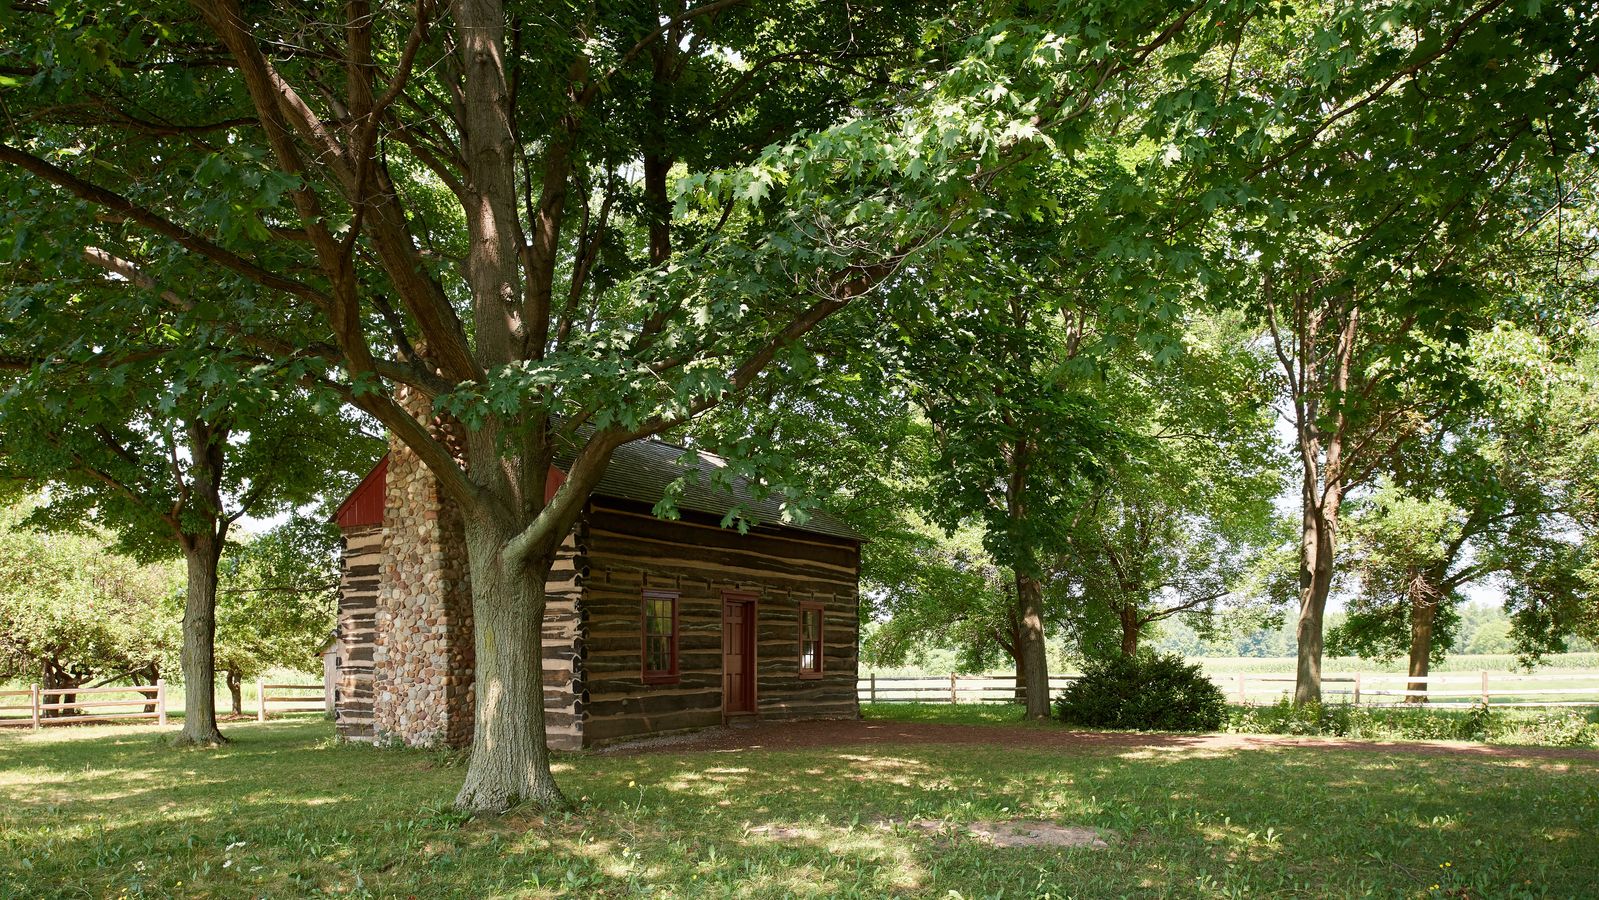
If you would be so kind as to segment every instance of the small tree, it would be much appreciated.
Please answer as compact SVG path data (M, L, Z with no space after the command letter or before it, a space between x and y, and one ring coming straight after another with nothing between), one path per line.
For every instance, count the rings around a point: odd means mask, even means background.
M106 536L88 528L75 533L44 533L26 524L27 516L38 508L36 500L0 508L0 539L6 550L0 557L0 680L33 679L49 690L68 689L127 678L151 684L176 655L179 642L175 619L167 613L173 598L181 595L182 576L169 564L141 565L115 552ZM50 702L72 703L75 697L69 693L50 697ZM71 715L71 709L45 711L50 716Z
M339 569L339 533L326 516L296 515L274 529L232 545L222 561L219 581L217 664L230 694L233 714L241 713L242 683L271 669L320 670L320 654L335 624Z
M181 655L186 709L179 743L214 744L224 741L215 721L215 641L218 568L233 524L245 516L267 517L318 497L333 473L361 471L375 455L376 444L334 405L286 380L281 371L255 366L223 345L192 355L168 354L150 345L149 332L118 334L113 328L89 329L68 312L0 321L0 344L19 353L0 395L0 475L48 487L48 501L30 511L30 523L57 530L92 521L116 537L118 550L146 562L179 556L187 568ZM84 297L126 290L125 286L90 283ZM152 328L160 324L163 305L152 306ZM78 312L92 317L92 304Z
M1185 353L1169 365L1139 373L1112 371L1103 390L1129 451L1109 471L1068 525L1062 550L1051 563L1054 586L1084 654L1093 657L1110 651L1094 644L1104 618L1116 622L1122 656L1135 656L1147 627L1180 615L1209 631L1223 605L1246 605L1253 598L1243 589L1261 554L1277 541L1272 503L1282 483L1263 386L1265 362L1248 350L1237 323L1217 320L1193 323Z
M1579 320L1564 339L1580 348L1575 357L1530 332L1505 324L1472 340L1472 377L1481 399L1434 419L1427 440L1395 457L1392 473L1368 496L1355 501L1348 549L1358 592L1350 604L1348 619L1334 635L1338 648L1374 659L1408 653L1411 691L1424 691L1430 666L1455 645L1466 588L1491 584L1504 591L1515 646L1529 659L1563 647L1565 637L1585 627L1594 592L1584 573L1591 571L1597 524L1592 509L1599 483L1588 460L1590 433L1599 422L1591 327Z

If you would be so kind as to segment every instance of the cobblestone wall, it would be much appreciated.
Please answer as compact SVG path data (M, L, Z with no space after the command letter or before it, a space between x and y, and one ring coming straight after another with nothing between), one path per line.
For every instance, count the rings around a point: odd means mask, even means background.
M385 536L375 622L373 712L376 740L418 746L467 746L473 732L474 662L470 591L463 529L459 511L441 494L431 472L402 444L392 438L385 502Z

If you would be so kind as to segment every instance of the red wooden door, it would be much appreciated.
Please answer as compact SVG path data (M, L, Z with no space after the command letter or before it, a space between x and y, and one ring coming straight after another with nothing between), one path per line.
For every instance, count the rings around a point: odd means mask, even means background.
M755 712L754 605L749 600L726 600L724 606L724 652L723 657L724 679L724 711L729 714Z

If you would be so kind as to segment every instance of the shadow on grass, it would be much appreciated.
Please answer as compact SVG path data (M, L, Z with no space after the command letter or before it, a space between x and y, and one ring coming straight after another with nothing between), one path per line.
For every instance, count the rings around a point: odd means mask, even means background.
M327 725L293 722L232 728L236 743L215 751L172 751L146 731L16 741L0 736L0 896L158 895L257 896L337 892L355 895L805 896L978 895L1218 894L1295 891L1319 895L1464 893L1497 896L1579 896L1599 879L1590 836L1599 831L1599 792L1590 771L1541 771L1499 761L1279 749L1134 755L1126 746L1088 746L1066 753L1046 748L913 745L619 756L562 755L559 775L579 810L549 819L526 810L495 820L468 820L448 808L463 772L446 755L334 745ZM963 823L1025 817L1098 828L1112 837L1108 849L999 849L962 835L931 836L897 823L918 818Z

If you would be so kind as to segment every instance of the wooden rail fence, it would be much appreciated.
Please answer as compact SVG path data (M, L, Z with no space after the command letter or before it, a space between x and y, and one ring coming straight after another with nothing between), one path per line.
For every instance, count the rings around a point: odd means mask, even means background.
M1014 676L881 676L870 674L858 680L858 696L861 701L883 703L908 702L941 703L978 702L1008 702L1021 696ZM1077 676L1050 676L1049 683L1052 697L1076 680Z
M167 725L165 679L158 679L154 685L141 685L89 688L43 688L35 684L24 690L0 690L0 716L9 711L27 711L27 717L14 717L0 721L7 724L30 724L34 729L45 725L128 719L156 719L160 725ZM133 694L137 696L118 699L109 697L118 694ZM26 698L26 703L4 702L16 698ZM53 713L73 712L73 715L49 715ZM108 710L104 712L84 712L84 710ZM132 711L125 707L138 707ZM79 699L86 696L92 699Z
M1399 674L1324 675L1322 679L1323 701L1340 701L1369 706L1390 706L1421 702L1432 708L1466 708L1478 703L1504 707L1599 706L1599 672L1554 672L1527 674L1479 671L1415 677ZM1018 698L1015 676L883 676L872 673L858 679L858 700L877 703L918 702L930 703L1007 702ZM1294 675L1237 673L1210 676L1231 702L1243 705L1266 705L1293 694ZM1078 676L1051 676L1050 693L1053 698Z
M324 684L274 684L257 681L257 718L260 723L267 720L269 702L285 706L295 707L293 711L308 711L310 703L326 712L332 712L327 701ZM316 691L317 697L305 696L305 691Z
M162 727L168 724L168 700L166 683L163 678L152 685L52 689L31 685L26 689L0 690L0 725L42 727L46 725L134 719L155 719ZM293 711L305 711L313 708L329 711L324 684L272 684L258 681L257 720L265 722L270 704ZM74 711L73 715L52 715L48 713ZM67 695L75 698L66 702Z

